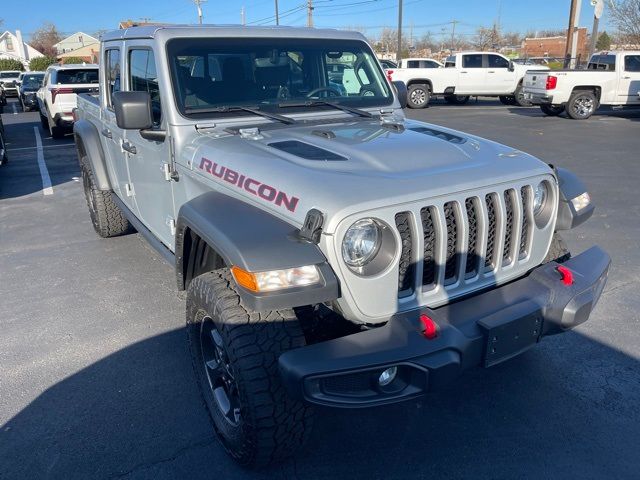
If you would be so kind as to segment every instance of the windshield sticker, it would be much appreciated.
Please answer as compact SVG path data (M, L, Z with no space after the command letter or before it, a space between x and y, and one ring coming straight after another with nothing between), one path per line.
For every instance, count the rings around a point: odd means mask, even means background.
M244 190L257 197L285 208L291 212L295 212L299 201L298 197L288 195L284 192L250 177L248 177L233 170L203 157L198 168L239 188Z

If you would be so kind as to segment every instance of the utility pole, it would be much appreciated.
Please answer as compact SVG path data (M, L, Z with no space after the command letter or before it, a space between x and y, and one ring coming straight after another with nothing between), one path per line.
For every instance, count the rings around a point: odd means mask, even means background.
M599 20L602 15L604 7L604 0L591 0L591 5L594 6L594 17L591 38L589 53L589 58L594 54L596 47L597 40L598 34Z
M276 25L279 25L279 15L278 0L275 0L275 19Z
M451 41L451 51L453 52L455 49L455 32L456 24L461 22L454 19L454 20L451 21L452 26Z
M307 0L307 27L313 27L313 9L312 0Z
M564 69L568 67L571 61L571 52L573 43L574 25L576 10L580 4L580 0L571 0L570 12L569 19L569 24L567 32L567 39L565 49Z
M193 0L197 8L199 23L200 24L204 23L203 22L203 20L202 3L206 2L208 0Z
M403 0L399 0L398 9L398 19L397 38L397 42L396 61L399 63L401 59L402 41L402 16Z

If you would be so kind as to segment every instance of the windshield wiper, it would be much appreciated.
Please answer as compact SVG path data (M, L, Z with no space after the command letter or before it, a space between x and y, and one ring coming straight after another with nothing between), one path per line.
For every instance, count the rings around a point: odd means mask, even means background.
M203 108L186 108L184 112L188 114L197 113L221 113L243 111L274 120L287 124L293 124L297 122L294 119L281 115L273 113L269 113L261 110L257 107L235 106L217 106L219 107Z
M309 100L302 102L289 102L279 103L278 106L280 108L293 107L306 107L318 105L324 105L332 107L343 111L349 113L363 117L367 118L371 118L374 116L372 114L364 110L324 100Z

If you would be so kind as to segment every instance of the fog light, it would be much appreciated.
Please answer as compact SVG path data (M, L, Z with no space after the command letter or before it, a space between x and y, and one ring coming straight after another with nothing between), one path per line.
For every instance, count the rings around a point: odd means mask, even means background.
M590 197L589 193L586 192L572 199L571 202L573 205L577 213L578 212L585 208L589 205L591 200Z
M378 382L380 386L387 386L396 378L397 374L397 368L398 367L394 366L384 370L379 377Z

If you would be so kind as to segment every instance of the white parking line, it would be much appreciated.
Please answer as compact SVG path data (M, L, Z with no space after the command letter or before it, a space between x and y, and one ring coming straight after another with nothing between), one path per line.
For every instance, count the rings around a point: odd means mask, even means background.
M43 149L60 148L69 147L73 147L76 145L73 143L68 143L70 144L48 145L42 147ZM26 150L31 150L39 148L40 147L34 146L30 147L26 147L10 148L6 150L9 152L19 151Z
M16 115L18 114L17 109L15 101L14 103L12 103L13 114Z
M34 126L34 130L36 142L37 155L37 159L42 181L44 195L50 195L54 194L49 174L44 158L44 154L42 146L42 142L38 126Z

